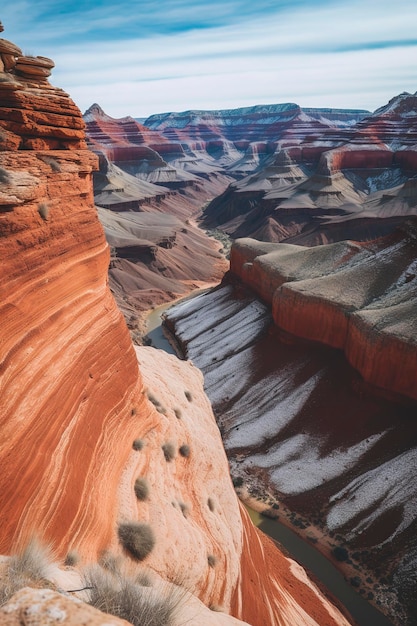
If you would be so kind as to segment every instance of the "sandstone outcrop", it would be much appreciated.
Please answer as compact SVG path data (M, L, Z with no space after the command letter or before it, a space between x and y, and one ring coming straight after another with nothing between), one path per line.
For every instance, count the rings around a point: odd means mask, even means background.
M276 326L290 334L344 350L348 360L361 374L365 381L384 390L417 399L414 376L417 366L416 322L417 317L415 269L417 252L416 221L411 221L398 232L385 240L363 244L344 242L311 248L305 248L288 244L266 247L253 240L238 240L232 249L231 270L255 290L261 298L272 305L272 313Z
M0 414L1 502L0 551L6 555L25 545L34 533L53 545L58 558L63 559L71 549L76 549L83 565L95 561L106 550L121 558L132 575L143 573L180 584L193 595L188 618L192 623L194 606L200 607L195 624L235 624L247 620L254 625L298 623L340 625L349 623L291 560L284 558L270 541L260 537L239 504L230 479L226 458L208 400L203 392L201 373L193 366L149 348L141 348L136 355L122 316L108 288L109 249L94 206L91 172L97 168L97 157L85 149L83 123L79 111L65 93L50 86L43 75L29 79L12 71L10 80L0 83L2 128L21 140L15 145L10 139L0 145L0 255L2 267L0 289L0 373L1 403ZM11 625L29 612L36 624L40 613L48 614L51 623L68 610L77 619L97 620L87 608L82 619L75 615L79 611L52 591L23 591L2 610ZM145 553L120 530L134 532L145 525L150 540ZM138 497L135 485L138 479L147 481L147 495ZM223 606L223 614L212 614L201 606ZM13 84L9 92L1 86Z

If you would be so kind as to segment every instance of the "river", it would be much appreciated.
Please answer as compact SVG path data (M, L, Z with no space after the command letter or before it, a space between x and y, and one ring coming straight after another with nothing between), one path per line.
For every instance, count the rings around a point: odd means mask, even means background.
M292 557L315 576L314 577L344 606L359 626L393 626L391 621L367 601L348 584L342 575L330 561L319 552L314 546L303 539L289 528L277 520L270 520L246 506L253 523L262 531L283 546ZM162 314L175 303L171 302L155 308L147 317L147 339L152 346L172 354L177 354L178 351L174 349L164 334L162 326ZM191 297L206 290L201 289L185 297Z

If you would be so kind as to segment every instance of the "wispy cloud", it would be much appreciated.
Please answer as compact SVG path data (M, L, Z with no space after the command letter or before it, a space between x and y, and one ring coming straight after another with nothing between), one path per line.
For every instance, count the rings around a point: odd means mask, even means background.
M17 4L1 12L7 35L20 46L23 42L8 31L16 11L28 10L18 24L21 36L35 53L53 57L57 64L53 81L68 90L83 110L97 100L110 115L147 115L155 112L196 108L217 108L283 101L296 101L305 106L344 106L375 109L399 91L417 89L415 60L417 49L415 26L417 19L417 3L413 0L378 0L347 0L314 2L310 0L258 1L236 0L221 2L175 0L139 3L139 7L123 2L116 4L103 1L93 10L90 3L37 2L35 7L24 0L17 0Z

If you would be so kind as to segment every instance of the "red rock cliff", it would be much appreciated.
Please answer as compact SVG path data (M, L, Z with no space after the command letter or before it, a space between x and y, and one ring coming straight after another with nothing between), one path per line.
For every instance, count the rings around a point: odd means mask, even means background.
M248 239L239 240L232 248L231 270L256 291L262 299L271 304L274 321L279 328L293 335L344 350L349 361L369 383L384 390L417 399L414 381L417 366L416 325L416 222L409 220L403 228L387 238L365 244L343 242L310 248L288 244L267 244Z
M215 603L239 618L258 625L301 623L307 615L309 624L348 624L316 587L255 530L241 511L228 474L228 466L212 411L203 392L201 375L192 365L143 347L136 356L124 321L111 295L107 285L108 248L93 205L91 174L98 162L84 147L83 123L79 111L65 93L52 87L46 80L52 63L39 57L26 60L12 44L0 42L1 65L0 70L0 257L1 261L0 310L2 322L0 336L0 416L1 500L0 551L8 554L35 532L52 542L61 558L74 546L84 561L95 560L104 548L126 556L117 539L118 524L138 521L152 525L156 544L145 565L161 578L183 582L193 593L192 617L198 625L237 623L232 617L219 618L205 607ZM134 488L137 477L145 477L151 492L145 502L137 499ZM132 570L142 566L129 557L125 558Z

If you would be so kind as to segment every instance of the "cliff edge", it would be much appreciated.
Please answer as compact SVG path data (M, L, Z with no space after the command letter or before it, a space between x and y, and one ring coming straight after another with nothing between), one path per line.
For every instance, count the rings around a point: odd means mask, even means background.
M108 288L109 250L93 204L92 173L97 167L97 158L84 147L84 125L80 112L65 92L51 86L47 79L54 63L41 57L24 57L15 45L0 38L0 255L2 267L0 289L0 371L1 407L0 412L1 504L0 551L6 556L23 547L34 533L53 545L58 560L75 548L82 567L111 552L132 576L146 575L186 589L177 623L212 624L237 624L241 620L254 624L344 624L348 623L298 567L255 529L238 503L229 475L227 461L208 400L203 391L201 374L191 365L147 347L134 351L125 322ZM46 611L49 623L70 623L69 611ZM51 594L32 594L33 602L53 601ZM145 551L140 540L144 531L149 539ZM6 610L10 624L17 604ZM69 590L62 578L54 585ZM27 592L20 599L28 605Z

